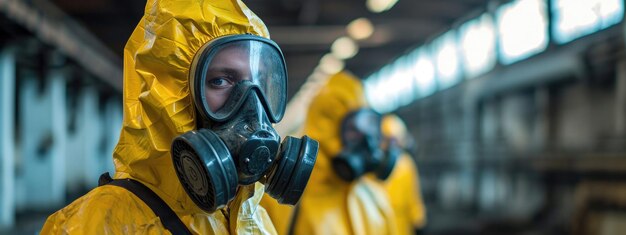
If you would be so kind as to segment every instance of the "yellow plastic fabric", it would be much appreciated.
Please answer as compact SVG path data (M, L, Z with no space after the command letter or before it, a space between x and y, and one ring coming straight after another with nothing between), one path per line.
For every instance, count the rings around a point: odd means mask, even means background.
M116 169L115 178L132 178L148 186L170 206L194 234L276 234L275 230L266 212L259 204L265 188L259 183L239 188L236 198L224 209L211 214L204 212L194 204L184 191L175 173L170 154L170 145L173 138L195 128L194 108L190 94L188 80L190 65L199 48L213 39L225 35L249 33L269 38L268 32L263 22L239 0L148 0L144 15L128 41L124 51L124 119L119 141L113 156ZM42 230L41 234L170 234L162 225L159 219L142 201L126 190L115 186L103 186L95 189L49 217Z
M342 145L340 138L340 128L343 118L350 112L366 106L362 85L360 81L352 75L345 72L341 72L331 77L326 85L313 100L309 109L304 127L304 134L319 141L320 147L313 172L302 197L299 203L299 210L293 230L295 234L396 234L392 212L385 190L380 183L367 177L363 177L352 183L345 182L336 175L331 165L331 159L340 152ZM262 202L263 207L267 209L274 223L279 234L287 234L289 230L293 212L293 207L277 204L275 200L265 197Z
M426 212L421 195L419 180L419 176L416 165L411 157L407 152L403 152L389 177L384 183L385 188L391 201L395 217L396 224L398 232L403 235L414 234L416 229L423 228L426 222ZM386 138L395 138L402 147L405 144L407 132L405 125L400 118L394 115L387 115L383 118L382 127L382 131Z

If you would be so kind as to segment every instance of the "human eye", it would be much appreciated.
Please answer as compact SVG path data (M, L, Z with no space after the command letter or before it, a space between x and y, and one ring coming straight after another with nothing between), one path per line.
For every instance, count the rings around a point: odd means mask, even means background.
M207 84L206 82L208 88L215 89L224 89L232 87L233 83L234 82L230 79L226 77L217 77L209 79L208 78Z

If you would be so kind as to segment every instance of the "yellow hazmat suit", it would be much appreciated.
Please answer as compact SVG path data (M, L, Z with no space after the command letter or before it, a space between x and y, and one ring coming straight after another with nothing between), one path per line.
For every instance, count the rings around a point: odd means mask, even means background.
M269 38L268 32L263 22L239 0L190 0L186 1L148 0L143 17L127 42L124 52L124 121L119 141L113 156L116 168L115 179L130 178L139 181L150 188L166 202L194 234L276 234L275 230L265 210L258 205L264 192L264 186L258 183L239 188L236 197L226 208L210 214L197 207L183 189L175 173L170 153L170 146L173 138L196 128L195 115L188 84L189 70L194 56L203 45L215 38L226 35L249 33ZM170 234L149 207L132 193L121 187L106 185L94 189L49 217L42 230L41 234Z
M398 232L403 235L414 234L416 229L423 228L426 222L425 209L422 199L417 168L413 160L407 152L403 152L395 166L389 178L385 180L384 184L389 196L393 209ZM400 118L394 115L387 115L383 118L382 125L382 131L385 138L394 138L399 142L400 146L405 147L407 138L406 127Z
M320 146L316 163L310 179L295 212L293 207L278 204L270 196L263 199L262 204L268 211L276 227L279 234L287 234L290 230L295 234L332 234L336 235L347 234L396 234L392 211L386 194L380 183L369 177L362 177L354 182L345 182L336 175L331 165L331 159L341 151L342 146L340 134L341 123L345 116L351 112L366 106L362 85L359 80L346 72L342 72L331 77L327 84L313 100L309 109L303 133L319 141Z

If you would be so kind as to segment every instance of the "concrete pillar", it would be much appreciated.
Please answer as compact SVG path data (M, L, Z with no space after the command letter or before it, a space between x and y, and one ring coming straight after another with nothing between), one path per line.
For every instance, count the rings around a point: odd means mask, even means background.
M512 187L511 172L493 168L485 168L480 174L480 186L479 197L477 200L479 207L482 211L492 211L502 209L506 210L511 204L511 199L515 196L512 192Z
M99 111L99 95L96 87L90 86L85 89L81 106L82 114L81 128L83 133L85 146L85 153L84 178L85 180L84 185L90 188L97 186L98 177L101 173L101 166L99 166L99 146L102 140L102 133L104 126L103 119L107 118L101 116Z
M79 196L74 194L81 193L83 186L84 177L83 173L84 157L84 146L83 142L82 129L80 124L81 120L80 100L82 99L81 89L72 89L72 91L68 93L67 112L67 118L68 124L65 124L68 128L66 144L66 157L65 166L67 170L65 173L65 177L68 193L72 196Z
M501 115L504 141L507 148L515 153L522 154L527 154L532 147L533 123L535 120L534 113L534 97L524 93L513 93L505 95L501 103Z
M89 181L94 187L100 174L104 172L110 172L112 175L115 171L112 156L114 149L118 142L123 120L122 107L122 100L117 98L111 98L107 100L104 109L104 119L103 121L104 127L101 133L103 135L101 141L97 166L99 167L96 171L92 172L91 178Z
M531 141L532 151L535 152L544 152L550 148L550 93L548 87L541 87L536 89L534 98L535 100L535 115L533 124L533 128Z
M90 186L95 186L97 182L97 177L94 182L90 182L99 169L98 162L98 149L101 138L101 133L104 123L99 112L98 95L97 89L93 86L86 86L67 95L75 96L76 102L68 102L77 106L75 107L68 107L68 111L73 110L67 115L75 115L67 120L73 120L73 130L69 131L66 144L67 157L66 162L67 171L66 176L67 188L69 192L73 193L80 192Z
M484 158L481 152L481 108L481 103L475 93L475 87L471 84L467 83L462 85L459 90L460 95L453 100L450 100L446 103L459 103L461 113L454 115L460 118L455 122L459 123L459 148L462 154L458 161L463 169L461 179L465 188L464 193L464 198L465 208L471 210L477 208L479 203L478 201L480 185L480 175L481 167L479 164Z
M49 70L45 78L45 87L40 90L40 85L36 73L28 73L21 79L19 112L20 120L20 145L22 156L22 162L26 209L57 209L65 203L66 184L65 177L66 133L67 129L66 120L66 82L65 75L62 69Z
M15 108L15 67L16 67L14 51L10 48L5 48L0 54L0 230L5 228L12 227L15 221L15 151L14 134L15 122L14 118Z
M616 77L616 83L615 90L616 88L615 117L616 122L615 125L616 135L622 138L626 137L626 61L623 60L618 62Z
M505 204L503 208L507 208L513 216L529 218L538 212L545 203L545 190L539 177L533 172L517 172L515 175L511 174L512 180L512 192L505 199Z
M495 171L495 179L494 184L495 182L496 196L496 208L506 209L510 204L510 200L513 195L513 185L512 176L513 172L508 169L501 167L497 167L500 168Z
M451 171L446 171L448 172L443 172L439 175L439 179L437 187L438 195L438 200L441 208L448 210L458 209L461 205L462 197L462 192L460 179L461 174L457 172Z
M480 120L480 137L481 149L489 146L497 145L501 138L501 132L500 117L499 104L496 99L487 100L483 103L482 110Z
M495 208L497 201L497 190L498 190L496 182L497 179L492 169L485 169L480 174L480 183L478 194L478 208L483 211L487 211L492 210Z
M479 125L480 121L479 114L479 106L477 102L467 101L463 103L463 113L461 122L463 126L462 140L460 144L463 153L463 157L459 160L465 167L463 179L465 182L462 184L466 186L465 194L465 202L467 208L476 208L478 204L478 195L480 167L477 163L482 160L480 153L479 141L480 137Z

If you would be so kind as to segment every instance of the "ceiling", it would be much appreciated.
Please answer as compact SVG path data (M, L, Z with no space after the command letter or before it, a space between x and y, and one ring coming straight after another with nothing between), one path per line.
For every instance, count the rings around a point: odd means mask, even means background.
M318 64L321 57L330 51L330 46L337 37L346 35L345 26L353 20L363 16L371 20L375 28L374 34L367 39L358 42L360 49L356 56L345 61L346 68L359 77L365 77L404 52L443 32L460 19L474 12L478 12L485 8L488 0L399 0L393 8L381 13L371 13L365 6L365 0L243 0L248 6L263 19L269 29L272 39L280 45L287 61L290 81L289 88L290 97L295 93ZM52 0L52 2L92 32L121 58L124 45L143 13L146 0L91 0L87 1L63 0Z

